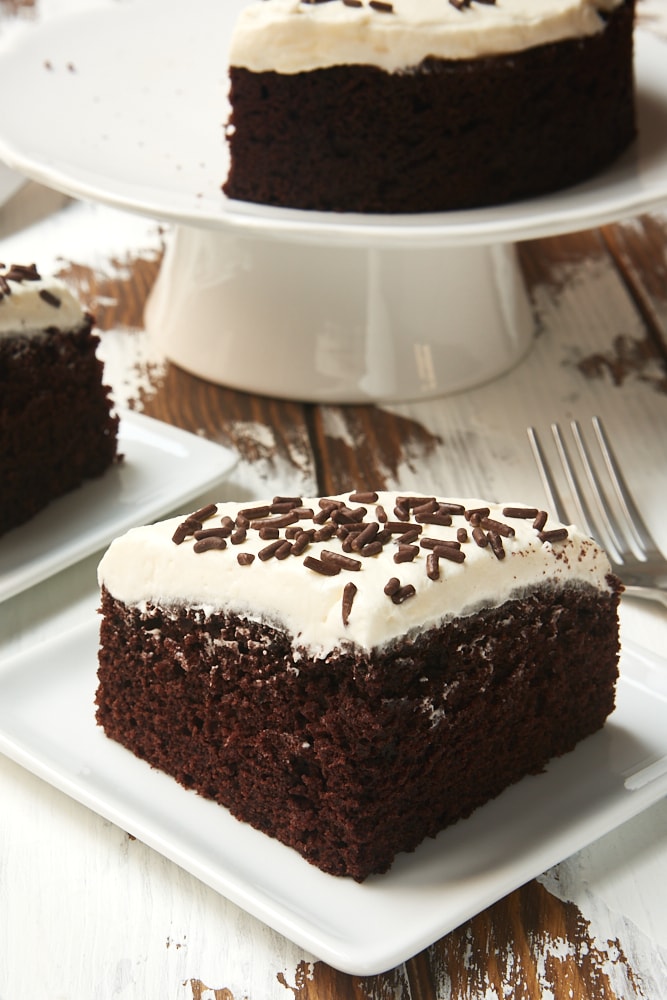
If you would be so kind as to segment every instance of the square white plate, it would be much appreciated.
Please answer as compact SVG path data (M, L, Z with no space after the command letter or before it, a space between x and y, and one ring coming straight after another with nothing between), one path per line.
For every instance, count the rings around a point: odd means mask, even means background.
M115 537L135 525L149 522L209 488L224 477L236 465L237 457L231 450L141 414L125 411L120 414L118 451L125 459L113 465L99 478L87 481L79 488L56 500L25 524L0 537L0 601L4 601L104 547Z
M667 662L635 647L624 649L616 709L604 729L549 766L545 773L522 781L463 821L422 844L413 854L400 855L387 875L370 877L364 884L323 874L291 850L234 819L225 809L192 793L105 737L95 722L97 623L92 602L89 621L55 640L32 648L0 666L0 751L160 852L249 912L330 965L353 974L371 976L405 960L499 898L657 801L667 790Z

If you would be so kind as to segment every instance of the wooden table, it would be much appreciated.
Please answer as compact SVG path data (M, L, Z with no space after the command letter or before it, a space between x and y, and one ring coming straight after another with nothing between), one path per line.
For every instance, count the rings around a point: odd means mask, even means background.
M235 449L241 459L214 499L258 498L279 493L320 494L365 487L434 490L447 494L546 501L527 446L525 426L600 414L609 428L646 517L667 552L667 522L663 515L667 473L667 215L656 213L598 230L525 243L519 251L535 314L536 334L531 354L510 373L483 387L446 398L381 406L312 405L255 396L193 378L164 360L144 332L142 311L169 234L158 223L97 205L75 203L30 183L0 214L0 259L36 260L42 270L59 270L95 312L102 335L102 350L117 402ZM659 803L504 898L402 965L379 976L357 977L336 971L273 932L157 853L5 758L0 758L0 996L3 1000L149 998L164 1000L409 1000L450 1000L667 998L667 802ZM96 555L0 605L0 658L60 631L79 619L95 585ZM622 634L659 653L667 648L667 613L658 606L623 600Z

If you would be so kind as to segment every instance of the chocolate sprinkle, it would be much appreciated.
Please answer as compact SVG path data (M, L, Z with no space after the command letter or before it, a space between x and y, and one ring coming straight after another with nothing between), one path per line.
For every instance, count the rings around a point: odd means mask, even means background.
M210 535L205 537L201 537L195 541L194 547L194 552L199 553L211 550L218 550L225 549L227 544L224 538L214 535Z
M473 539L479 547L486 547L489 543L489 539L485 532L478 526L473 528L472 535Z
M400 544L393 558L396 563L410 562L413 561L420 551L418 546L406 544Z
M421 515L433 514L438 512L438 504L435 498L429 498L426 503L413 507L413 516L418 520Z
M6 281L11 280L20 283L24 281L38 281L42 279L39 273L35 264L28 265L12 264L5 274Z
M362 530L355 534L352 544L352 548L360 551L364 546L374 541L379 531L379 526L378 522L369 522Z
M194 535L195 532L202 529L202 522L190 516L178 525L172 537L172 541L179 546L187 537Z
M266 540L278 538L280 534L278 527L273 527L265 526L259 528L259 534L260 538Z
M480 526L488 531L491 530L504 537L513 537L516 532L512 527L489 517L483 517L480 522Z
M384 529L392 533L399 533L401 534L406 533L406 526L405 521L387 521L384 525ZM410 525L408 532L417 532L417 535L421 533L423 529L421 525Z
M382 543L376 540L367 544L360 549L360 554L366 558L377 555L382 551L383 547Z
M278 550L284 543L282 539L277 539L266 546L258 552L258 558L263 562L275 556L275 555Z
M466 554L459 549L449 545L438 545L435 549L431 550L440 557L455 563L460 563L464 562L466 558Z
M475 508L466 510L464 513L465 518L474 526L479 524L482 518L489 516L491 510L487 507Z
M249 522L255 519L268 517L270 513L270 505L262 505L252 508L247 508L243 509L238 512L237 518L243 518Z
M539 539L543 542L551 542L551 543L565 540L568 536L568 529L565 527L546 531L540 531L538 534Z
M217 513L217 505L212 503L201 508L190 515L188 520L205 521Z
M396 541L398 545L408 545L414 542L420 537L421 527L415 527L408 530L409 531L404 531Z
M311 556L307 556L303 562L304 566L322 575L329 576L339 575L341 566L330 560L321 560Z
M301 507L303 502L302 497L298 496L293 497L281 496L273 496L272 505L288 505L291 507Z
M362 563L360 560L351 558L327 549L321 551L321 557L322 561L329 562L341 568L351 571L359 571L362 567Z
M457 551L460 550L460 542L453 540L447 540L425 537L420 540L420 546L425 549L446 548L451 548Z
M292 547L292 555L296 556L301 554L309 545L311 541L311 536L309 531L301 531L294 539Z
M371 504L377 502L378 498L378 494L375 492L354 492L349 495L349 500L352 502L364 504L365 503Z
M416 515L416 519L418 523L429 524L444 526L450 526L452 523L452 518L450 514L446 513L429 513L427 514Z
M489 531L487 534L491 548L497 559L504 559L506 554L500 534L494 531Z
M347 626L352 608L353 602L357 592L357 586L352 582L348 582L344 587L342 599L342 620L344 625Z
M406 600L416 594L416 590L412 583L399 588L396 592L391 595L391 599L394 604L401 604Z
M546 524L548 519L548 515L546 511L543 510L538 512L533 523L533 527L536 531L541 532Z
M41 289L38 294L40 298L48 304L55 308L59 308L62 304L61 299L48 289Z
M535 518L538 514L537 508L504 507L502 512L505 517L524 519Z
M194 536L195 540L199 540L210 537L216 537L224 540L229 535L229 531L224 527L218 527L220 528L203 529L199 529L194 532Z

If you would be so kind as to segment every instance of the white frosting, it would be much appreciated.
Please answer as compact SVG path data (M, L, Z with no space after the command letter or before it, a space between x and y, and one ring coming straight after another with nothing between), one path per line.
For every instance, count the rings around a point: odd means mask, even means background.
M344 64L372 65L389 72L415 67L428 56L446 59L464 59L519 51L543 44L593 35L601 31L605 23L599 12L609 12L624 0L496 0L495 4L475 2L459 11L447 0L392 0L393 12L382 12L371 8L368 0L360 7L347 6L340 0L307 4L299 0L258 0L241 11L232 37L229 58L230 64L257 72L274 70L284 75Z
M305 557L320 557L323 549L343 554L342 541L335 536L324 542L312 542L302 554L239 565L237 557L240 552L258 553L271 542L259 537L258 531L249 529L245 543L195 554L192 536L177 545L171 539L182 517L131 530L111 544L99 565L98 578L115 599L144 610L149 603L177 611L184 606L201 609L207 614L228 611L258 622L278 625L288 632L295 650L302 646L315 655L324 655L348 643L366 650L377 648L415 628L434 626L453 617L471 614L481 607L495 607L539 584L582 583L608 593L609 561L597 544L570 525L565 541L542 542L530 519L503 516L504 505L466 499L449 501L471 508L490 506L492 518L510 525L516 533L502 539L506 557L499 559L489 546L481 548L472 539L470 525L463 515L454 515L451 527L423 524L421 537L455 540L457 528L466 526L469 538L460 546L466 557L462 564L440 559L440 578L435 581L426 576L428 549L422 548L412 562L395 563L396 533L378 555L347 554L361 562L359 571L342 570L337 576L324 576L304 566ZM415 588L415 595L396 605L383 589L392 576ZM225 515L235 519L243 504L219 503L216 514L204 523L204 529L217 526ZM343 624L342 605L343 589L352 582L357 588L347 626ZM396 493L380 493L377 501L393 521ZM376 504L348 502L350 507L366 507L365 521L377 520ZM318 500L303 498L303 505L319 512ZM296 522L305 529L314 527L309 519ZM548 520L547 530L563 526Z
M64 331L70 331L81 327L84 319L84 313L81 305L65 284L55 278L41 278L37 280L8 280L6 287L0 281L0 338L19 334L32 336L43 333L46 329L54 327ZM8 268L0 268L0 278L5 279L12 271ZM52 296L58 300L58 306L47 300Z

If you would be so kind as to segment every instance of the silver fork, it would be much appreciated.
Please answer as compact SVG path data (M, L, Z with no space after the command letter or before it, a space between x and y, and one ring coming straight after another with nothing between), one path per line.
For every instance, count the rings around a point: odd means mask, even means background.
M667 607L667 560L652 537L631 495L600 419L593 416L592 423L596 441L614 497L614 503L609 500L609 490L604 488L579 423L571 420L570 430L576 448L580 469L585 477L587 490L582 488L580 475L572 459L563 434L558 424L551 424L551 431L564 476L575 506L577 518L569 516L558 489L555 478L534 428L528 427L528 437L547 497L555 513L564 524L575 521L605 548L615 573L624 582L626 595L657 601ZM591 503L595 505L596 517L592 514Z

